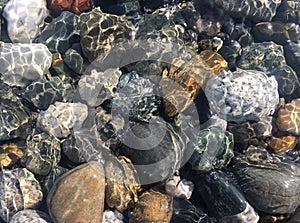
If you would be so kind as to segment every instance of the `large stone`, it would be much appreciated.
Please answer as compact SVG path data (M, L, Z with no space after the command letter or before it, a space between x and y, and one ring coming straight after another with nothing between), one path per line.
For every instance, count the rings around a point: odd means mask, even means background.
M47 202L49 210L49 213L54 223L69 223L73 222L90 223L100 223L102 220L104 205L105 180L103 167L98 162L91 162L79 166L61 176L53 186L47 198Z

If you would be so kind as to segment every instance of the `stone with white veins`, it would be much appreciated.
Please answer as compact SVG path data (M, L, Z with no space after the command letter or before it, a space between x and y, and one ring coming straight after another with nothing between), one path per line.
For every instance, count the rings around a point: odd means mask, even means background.
M16 44L0 42L0 66L1 80L10 86L14 86L25 87L31 83L35 80L39 79L44 74L48 72L52 62L52 55L46 46L42 44L28 44L16 43Z
M10 0L5 7L3 13L3 17L7 20L8 24L8 33L9 37L13 43L31 43L34 39L40 32L40 27L44 24L44 20L48 15L47 3L46 0L38 0L40 1L32 0Z
M88 108L85 104L79 103L71 103L55 102L55 105L50 105L46 111L41 111L37 119L36 128L41 131L43 131L53 136L60 138L66 138L70 134L72 129L80 129L82 125L88 116Z

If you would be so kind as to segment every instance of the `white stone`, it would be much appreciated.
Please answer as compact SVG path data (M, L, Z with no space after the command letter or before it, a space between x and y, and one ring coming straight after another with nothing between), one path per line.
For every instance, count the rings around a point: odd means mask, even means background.
M114 212L108 209L104 211L102 223L123 223L123 216L120 212L116 211L114 211Z
M3 17L8 21L7 29L9 37L13 43L31 43L40 32L40 27L44 24L44 20L48 15L47 4L46 0L10 0L5 7L3 13Z
M52 223L52 222L49 216L45 213L41 211L37 210L34 210L29 209L21 211L20 211L15 214L11 219L9 223Z
M181 180L180 177L181 176L173 176L165 185L165 189L167 193L171 195L176 197L190 199L191 196L194 189L194 184L190 181L184 180L186 179Z

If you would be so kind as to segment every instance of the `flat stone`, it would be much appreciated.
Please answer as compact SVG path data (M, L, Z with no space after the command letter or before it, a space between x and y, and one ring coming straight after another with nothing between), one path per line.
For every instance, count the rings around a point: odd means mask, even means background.
M68 223L72 222L89 223L98 223L102 222L102 219L104 207L105 181L103 166L96 162L91 162L78 166L60 177L53 186L47 198L47 202L49 210L49 213L54 223Z

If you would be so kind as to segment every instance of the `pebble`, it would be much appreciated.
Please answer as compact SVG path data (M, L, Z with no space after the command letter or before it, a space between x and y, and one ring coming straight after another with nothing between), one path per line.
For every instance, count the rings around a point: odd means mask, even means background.
M279 108L277 120L276 118L276 124L279 130L285 132L289 132L298 135L300 134L299 122L300 122L300 98L292 100L290 103L286 103L283 107Z
M53 136L51 136L46 133L42 132L43 133L35 133L31 136L27 138L27 143L26 141L27 147L25 153L21 160L21 164L29 170L34 173L40 175L47 175L51 171L53 167L57 166L60 161L61 153L60 140Z
M96 162L91 162L89 163L83 164L69 171L63 175L56 181L47 197L48 211L54 223L80 222L85 223L97 223L102 222L104 207L105 181L103 166Z
M0 216L5 222L9 222L12 216L18 212L24 209L34 209L38 208L43 198L43 194L39 183L31 172L24 168L18 168L11 170L7 170L3 169L0 173L0 197L1 201L0 206Z
M298 141L296 137L294 136L289 135L287 136L272 136L272 137L267 139L266 141L269 147L270 147L277 153L285 152L285 151L294 149Z
M66 0L68 1L62 0L47 0L48 4L48 6L51 11L55 16L59 15L63 11L69 11L76 14L81 14L82 12L86 12L91 10L93 6L93 2L90 0Z
M259 118L271 115L275 112L275 108L279 101L278 89L278 85L274 77L268 77L265 73L255 70L245 70L239 69L234 72L224 72L217 76L213 76L208 79L204 88L205 93L208 100L211 112L228 121L240 123L247 121L258 121Z
M4 144L0 146L0 168L3 169L3 167L6 167L12 164L15 164L19 159L23 157L24 153L23 148L19 148L18 144L12 143L8 143L10 144Z
M27 223L31 222L38 223L52 223L52 221L50 217L45 213L41 211L37 210L33 210L27 209L28 210L23 210L18 212L14 215L13 216L9 222L10 223Z
M1 80L10 86L14 86L25 87L34 81L38 79L43 76L43 74L47 73L51 65L52 61L52 55L48 49L44 44L39 44L35 43L31 44L21 43L14 43L16 44L0 42L0 55L1 53L0 61L0 65Z
M46 0L34 1L36 0L10 0L5 7L3 11L3 16L8 22L7 28L8 27L7 31L10 39L13 43L31 43L40 32L40 27L42 27L44 23L44 19L48 16L47 4ZM44 63L36 63L36 65L41 65Z
M169 223L171 219L173 211L172 198L170 195L164 194L158 191L151 190L145 192L140 196L138 201L135 205L132 211L130 211L129 216L129 223L141 223L139 222L148 223L154 222L157 223Z
M71 103L55 102L55 104L50 106L46 111L41 111L37 119L36 128L41 131L45 132L52 136L59 138L65 138L70 134L72 129L80 129L83 123L86 119L88 115L88 109L86 105L81 103Z
M113 211L108 209L106 210L105 210L103 214L103 218L102 223L122 223L124 222L123 219L124 218L122 214L119 212L115 210L116 211Z
M183 179L181 180L180 176L174 176L168 180L165 184L165 191L172 196L175 197L190 199L191 196L194 189L194 185L192 181L187 181L189 180Z

